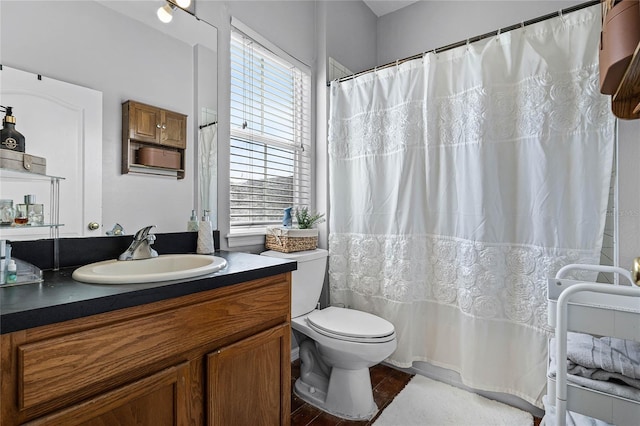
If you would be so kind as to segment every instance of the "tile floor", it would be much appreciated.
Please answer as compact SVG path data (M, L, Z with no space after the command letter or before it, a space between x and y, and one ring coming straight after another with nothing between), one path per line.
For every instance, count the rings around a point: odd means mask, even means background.
M367 426L372 424L383 410L406 385L414 375L412 375L382 364L376 365L370 369L371 380L373 388L374 399L380 410L377 416L370 421L351 421L332 416L304 402L293 393L293 388L295 380L299 377L300 369L300 361L296 360L291 364L292 370L291 376L292 380L291 413L291 426ZM534 418L534 426L540 425L540 418Z

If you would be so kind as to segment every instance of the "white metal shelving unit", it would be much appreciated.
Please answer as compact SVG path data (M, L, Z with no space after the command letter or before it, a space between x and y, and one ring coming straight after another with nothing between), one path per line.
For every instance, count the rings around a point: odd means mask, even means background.
M640 402L584 387L567 381L567 335L568 331L640 341L640 288L634 286L616 285L563 279L569 270L584 269L600 272L614 273L632 283L629 272L621 268L596 265L569 265L560 270L554 279L548 281L548 309L549 325L555 328L556 346L556 377L548 376L547 394L549 403L555 406L555 426L562 426L566 425L566 414L567 410L617 425L626 425L637 424L640 419Z

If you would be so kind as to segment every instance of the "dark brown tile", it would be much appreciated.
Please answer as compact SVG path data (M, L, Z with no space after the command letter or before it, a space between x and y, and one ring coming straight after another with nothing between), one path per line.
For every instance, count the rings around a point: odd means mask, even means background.
M376 388L376 389L380 388L385 390L394 396L398 394L406 385L410 381L411 376L407 377L397 377L394 375L390 375L381 382Z
M308 404L305 404L292 413L291 418L291 426L304 426L308 425L308 424L322 413L322 411Z
M338 426L365 426L369 424L369 421L360 421L341 419L343 420L338 423Z
M372 386L374 388L384 379L390 374L390 368L381 364L378 364L370 369L370 374Z
M325 412L323 412L310 422L307 426L336 426L341 424L342 419L331 415Z
M293 413L301 407L306 404L306 402L300 398L293 392L293 388L294 384L292 383L291 405L291 412Z
M291 377L292 379L296 379L300 377L300 361L299 359L291 363Z
M373 394L374 400L379 409L386 407L388 404L396 395L388 390L379 386L373 390Z
M410 380L414 375L395 368L390 367L386 367L389 369L389 375L390 375L399 379L404 380Z

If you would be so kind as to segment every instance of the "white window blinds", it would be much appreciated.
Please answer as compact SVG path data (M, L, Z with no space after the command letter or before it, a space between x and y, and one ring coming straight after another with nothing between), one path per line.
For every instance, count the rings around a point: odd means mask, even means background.
M310 206L311 161L310 130L310 75L279 57L233 27L231 37L231 106L230 187L230 211L231 231L243 228L264 227L281 223L284 208Z

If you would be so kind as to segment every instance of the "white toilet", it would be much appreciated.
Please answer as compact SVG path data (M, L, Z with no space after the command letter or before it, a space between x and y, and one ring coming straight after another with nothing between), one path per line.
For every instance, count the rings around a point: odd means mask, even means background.
M328 251L321 249L300 252L284 253L273 251L262 252L262 255L298 261L297 270L292 273L292 328L299 345L301 364L300 378L295 382L294 391L303 400L333 415L343 418L357 420L369 420L379 411L374 401L369 372L369 367L376 365L392 354L397 345L394 327L390 322L371 314L351 309L331 307L321 310L316 309L323 285Z

